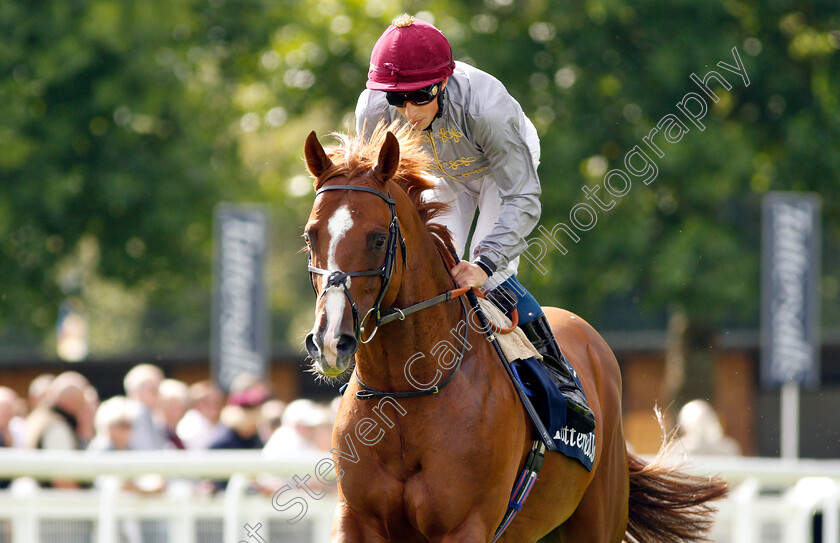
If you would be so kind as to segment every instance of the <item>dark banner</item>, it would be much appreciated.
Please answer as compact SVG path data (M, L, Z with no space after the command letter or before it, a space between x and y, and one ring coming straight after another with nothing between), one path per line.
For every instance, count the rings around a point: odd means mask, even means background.
M237 376L247 373L263 379L267 373L268 337L268 318L265 292L264 267L267 256L267 211L262 206L221 204L215 208L214 238L215 243L214 281L211 351L211 365L214 380L227 392Z
M779 192L767 194L763 202L762 235L762 345L761 380L764 387L774 388L786 382L795 382L805 387L812 388L819 386L820 370L819 330L820 232L820 200L818 195L810 193Z

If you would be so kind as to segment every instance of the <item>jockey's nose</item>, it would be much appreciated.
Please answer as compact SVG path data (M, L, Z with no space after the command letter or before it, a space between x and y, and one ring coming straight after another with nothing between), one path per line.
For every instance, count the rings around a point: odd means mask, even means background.
M358 342L354 336L347 334L341 334L336 347L338 357L341 359L349 358L354 355L358 347Z
M410 121L414 121L420 114L419 108L421 108L412 102L408 101L405 104L405 114L406 118Z

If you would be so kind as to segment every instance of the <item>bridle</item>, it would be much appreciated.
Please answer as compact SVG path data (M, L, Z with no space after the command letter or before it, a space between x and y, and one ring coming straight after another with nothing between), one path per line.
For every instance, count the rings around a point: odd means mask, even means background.
M472 291L471 287L455 288L404 308L393 308L381 309L381 303L388 289L396 264L397 245L399 244L402 256L403 269L406 267L406 245L401 233L395 210L396 201L390 195L371 188L353 185L331 185L316 190L316 197L323 192L334 190L342 190L366 192L376 195L389 205L391 216L385 261L380 269L353 272L331 271L315 267L311 263L311 252L308 258L308 269L310 273L310 283L317 297L323 296L330 287L342 287L351 307L354 323L355 339L363 344L371 341L381 325L398 320L404 320L406 316L440 303L461 297L461 304L464 315L464 336L461 342L461 351L450 375L437 385L425 389L403 392L389 392L377 390L363 383L354 370L355 376L362 389L356 392L356 397L361 400L386 397L399 398L407 398L437 394L454 378L464 358L469 327L466 322L468 318L468 309L462 296ZM347 286L347 277L360 277L381 276L382 280L379 293L374 304L360 322L358 309ZM319 295L314 283L314 274L326 276L326 286ZM442 250L441 256L445 261L450 260L450 268L454 266L457 256L452 249L450 254ZM365 330L365 324L372 315L374 329L366 339L361 338ZM496 333L508 333L517 326L514 322L508 329L490 328Z
M310 273L310 283L317 297L318 293L314 283L314 274L326 276L326 284L320 296L324 295L330 287L341 287L351 307L354 324L354 331L356 339L362 343L370 342L383 321L380 306L389 286L396 264L396 253L398 243L401 251L403 270L406 266L406 248L405 241L401 234L395 210L396 201L389 195L372 188L353 185L332 185L320 188L316 192L316 197L325 191L342 190L366 192L376 195L388 204L391 216L385 260L381 268L372 270L352 272L343 272L339 270L331 271L315 267L311 263L311 252L308 258L308 269ZM381 276L381 285L376 301L364 317L360 320L357 306L349 291L347 279L351 277L369 277L372 276ZM366 323L372 314L374 318L374 328L366 340L362 338Z

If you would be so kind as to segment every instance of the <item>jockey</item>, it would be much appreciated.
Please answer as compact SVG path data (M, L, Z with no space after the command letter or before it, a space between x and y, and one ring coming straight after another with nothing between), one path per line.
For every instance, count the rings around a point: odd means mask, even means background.
M487 296L509 314L515 306L518 310L520 327L544 357L544 363L566 399L568 425L583 433L592 432L595 424L594 417L566 359L560 350L541 307L516 279L519 256L527 247L525 239L537 224L540 216L540 182L536 171L540 150L537 132L516 101L496 78L467 64L453 61L451 47L445 36L433 25L403 14L392 22L376 43L372 52L366 90L360 95L356 110L357 130L371 132L380 120L389 123L400 116L416 130L422 131L424 144L433 158L432 174L439 179L434 200L450 202L450 210L438 220L449 228L459 255L463 256L466 241L478 208L479 213L472 239L469 259L460 261L451 271L459 286L470 286L488 291Z

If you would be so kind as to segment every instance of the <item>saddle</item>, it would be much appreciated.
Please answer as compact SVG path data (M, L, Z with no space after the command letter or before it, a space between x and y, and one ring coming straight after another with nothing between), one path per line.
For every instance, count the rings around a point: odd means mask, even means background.
M530 400L553 443L555 450L579 461L587 470L591 471L595 455L595 433L582 434L566 426L566 400L558 389L550 373L551 369L540 363L542 356L528 339L520 328L516 327L511 333L494 335L513 372L513 376L518 382ZM478 301L482 311L490 322L502 328L510 327L512 321L493 303L480 297Z

